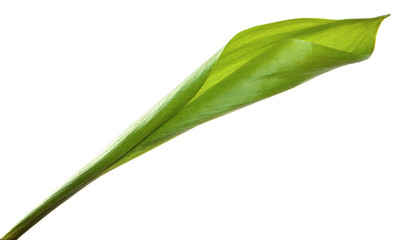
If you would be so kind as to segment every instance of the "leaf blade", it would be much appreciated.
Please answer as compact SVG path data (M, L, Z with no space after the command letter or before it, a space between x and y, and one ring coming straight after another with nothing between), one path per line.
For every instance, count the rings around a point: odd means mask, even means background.
M212 106L210 100L219 91L232 96L244 93L239 89L235 94L215 86L224 81L233 83L233 79L247 79L246 73L263 71L263 69L255 70L252 61L261 67L267 66L277 69L281 67L276 65L284 59L293 59L293 63L286 62L287 68L281 66L282 71L275 74L283 76L287 73L296 73L300 76L308 72L303 69L289 69L288 67L299 65L291 55L297 51L297 47L292 45L296 39L298 44L305 46L309 44L314 47L316 56L309 56L309 61L304 61L305 52L298 56L303 67L314 62L327 64L320 66L321 71L314 69L315 75L311 74L304 80L309 79L340 66L365 60L370 56L374 48L376 34L381 21L387 17L387 15L375 18L364 19L329 20L323 19L294 19L255 27L244 31L236 35L223 50L208 78L198 92L179 113L150 135L107 169L105 173L129 161L134 158L200 124L239 108L289 89L285 88L268 94L252 99L248 99L248 103L238 101L237 106L229 106L223 111L216 111L208 114L204 107L200 110L199 103L195 103L200 97L204 103L209 103L208 107L215 110L217 106L223 106L225 101L221 99ZM279 37L270 40L272 28L280 28ZM287 56L281 56L281 60L271 61L273 57L272 51L278 52L283 55L288 54ZM344 45L344 41L351 38L358 40L362 39L365 44L350 42ZM242 50L249 46L250 42L253 50L246 57ZM288 26L301 25L296 30L290 31ZM340 30L344 33L354 33L345 36L335 34ZM336 61L327 62L330 56L336 56ZM198 109L188 111L194 104L198 104ZM294 87L302 83L302 80L294 84L289 88ZM285 50L287 46L293 46L290 52ZM232 68L228 70L220 70L228 65ZM249 85L241 89L250 89L255 88ZM266 89L267 86L260 86L255 89ZM194 113L202 113L206 116L200 117ZM324 56L319 56L318 53L324 53ZM264 36L259 32L267 32ZM253 41L256 37L258 44ZM263 39L268 38L267 44ZM236 102L231 98L229 102ZM249 64L253 67L243 66ZM275 35L278 31L272 31ZM215 87L218 90L210 90ZM236 58L232 55L236 53ZM270 61L264 63L266 59ZM206 97L202 97L206 92ZM241 62L236 64L232 62ZM257 37L249 36L250 34Z

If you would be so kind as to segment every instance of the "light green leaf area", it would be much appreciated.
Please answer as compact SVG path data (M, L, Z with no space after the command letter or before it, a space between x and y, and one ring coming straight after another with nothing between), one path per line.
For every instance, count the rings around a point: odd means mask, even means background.
M365 19L330 20L322 19L296 19L278 22L254 27L241 32L231 39L227 45L213 56L174 90L129 128L89 164L76 174L60 188L25 217L3 237L3 240L15 240L54 209L98 177L190 129L205 122L294 87L318 75L338 67L367 59L373 52L377 30L381 22L387 15L374 18Z
M337 67L367 59L373 52L377 30L381 22L386 16L382 16L377 18L365 19L334 20L318 19L295 19L258 26L239 33L219 52L215 55L193 75L188 78L175 92L179 92L188 96L186 103L161 125L154 130L105 171L105 173L197 125L247 105L294 87L314 77Z

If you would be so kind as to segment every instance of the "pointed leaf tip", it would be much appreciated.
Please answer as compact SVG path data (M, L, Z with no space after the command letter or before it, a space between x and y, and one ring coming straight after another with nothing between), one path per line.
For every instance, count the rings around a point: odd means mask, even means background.
M384 15L378 16L371 19L380 19L378 20L382 21L388 17L392 15L390 14L386 14Z
M370 18L371 19L382 19L383 20L388 17L392 15L390 14L386 14L382 15L375 17ZM366 18L366 19L370 19L368 18Z

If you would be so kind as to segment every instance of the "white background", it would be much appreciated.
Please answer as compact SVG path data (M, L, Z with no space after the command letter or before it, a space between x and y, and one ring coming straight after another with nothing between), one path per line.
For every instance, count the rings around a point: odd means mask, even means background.
M367 61L332 71L296 88L198 127L106 175L80 192L45 218L23 236L22 240L112 239L173 240L272 239L282 240L305 239L312 240L401 239L401 119L400 36L401 12L396 0L371 1L367 0L239 1L15 1L2 0L0 4L0 236L6 232L31 209L97 154L114 138L240 31L253 26L281 20L302 17L330 18L335 19L369 17L392 13L379 30L375 52Z

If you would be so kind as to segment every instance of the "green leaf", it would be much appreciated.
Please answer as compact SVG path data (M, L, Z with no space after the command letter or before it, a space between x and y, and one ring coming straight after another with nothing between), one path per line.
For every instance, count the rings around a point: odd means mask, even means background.
M341 66L362 61L370 57L374 49L376 34L380 24L387 15L368 19L329 20L325 19L296 19L278 22L254 27L241 32L231 39L227 45L213 56L159 103L130 127L97 157L24 218L4 236L2 240L13 240L18 238L41 219L66 200L98 177L119 166L200 124L294 87L316 76Z

